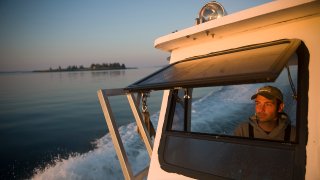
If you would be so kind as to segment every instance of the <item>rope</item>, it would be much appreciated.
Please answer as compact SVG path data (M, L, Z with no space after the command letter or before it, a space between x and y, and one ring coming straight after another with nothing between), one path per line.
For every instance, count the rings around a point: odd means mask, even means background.
M142 112L144 121L145 124L148 132L149 132L150 136L151 137L155 137L155 130L152 123L150 119L150 115L148 111L144 112Z
M147 104L147 100L148 94L143 93L142 96L142 110L143 120L150 135L150 137L155 137L155 130L152 123L150 119L150 114L148 110ZM138 128L137 130L138 132L141 137L141 134Z

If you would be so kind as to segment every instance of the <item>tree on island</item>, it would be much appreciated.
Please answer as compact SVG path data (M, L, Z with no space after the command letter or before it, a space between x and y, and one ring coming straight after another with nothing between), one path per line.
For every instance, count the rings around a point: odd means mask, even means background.
M56 69L53 69L51 66L48 70L44 70L34 71L37 72L52 72L69 71L77 71L94 70L104 70L121 69L126 69L126 68L125 64L121 64L117 62L113 62L115 63L104 63L100 64L98 63L94 64L93 62L90 66L91 67L85 67L82 65L79 66L75 65L70 65L65 68L65 69L60 66Z
M120 65L120 63L116 62L114 63L109 63L97 64L99 63L95 64L93 64L95 63L91 64L90 69L94 70L101 69L126 69L126 68L125 64Z
M60 66L56 69L53 69L51 66L48 70L44 70L34 71L35 72L52 72L69 71L82 71L99 70L103 70L120 69L126 69L126 65L125 64L121 64L117 62L113 62L115 63L104 63L100 64L96 63L96 64L93 63L89 66L91 67L85 67L82 65L79 66L75 65L70 65L66 68L65 69Z

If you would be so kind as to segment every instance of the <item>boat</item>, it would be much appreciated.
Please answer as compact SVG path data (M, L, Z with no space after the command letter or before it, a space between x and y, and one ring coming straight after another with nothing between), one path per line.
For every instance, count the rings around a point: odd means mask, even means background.
M320 88L318 80L320 76L320 53L319 49L320 35L320 0L278 0L228 15L222 5L215 1L208 2L200 10L194 26L174 32L156 39L154 44L155 48L171 53L168 65L148 76L121 89L101 89L97 91L99 99L125 179L283 179L320 179L320 113L319 109L320 103ZM295 140L286 141L241 137L233 135L234 128L251 113L250 98L257 88L265 84L279 87L284 93L285 104L288 109L292 125L296 127ZM132 111L142 140L150 157L150 165L138 173L134 175L123 146L109 100L110 96L127 96ZM155 134L152 133L147 107L147 100L153 97L149 95L155 91L163 91L163 95L159 118Z

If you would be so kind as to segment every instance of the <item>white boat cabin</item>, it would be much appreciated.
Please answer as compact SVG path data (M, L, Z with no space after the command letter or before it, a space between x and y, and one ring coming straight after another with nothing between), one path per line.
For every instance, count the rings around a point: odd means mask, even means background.
M164 36L155 40L155 48L171 53L169 65L123 89L99 90L98 94L123 172L126 179L141 179L145 177L149 179L320 179L320 105L320 88L319 84L320 70L320 1L314 0L279 0L215 19L208 16L208 11L201 9L196 25ZM266 85L278 86L284 96L285 111L290 118L291 125L297 129L289 140L274 140L235 136L234 131L236 127L254 114L254 104L250 98L258 88ZM107 96L126 95L129 101L136 120L143 141L150 156L150 166L139 174L133 175L117 130ZM160 113L155 138L151 138L142 114L138 109L142 97L153 91L164 91ZM224 9L217 2L210 2L204 8L210 6L216 8L217 16L225 15Z

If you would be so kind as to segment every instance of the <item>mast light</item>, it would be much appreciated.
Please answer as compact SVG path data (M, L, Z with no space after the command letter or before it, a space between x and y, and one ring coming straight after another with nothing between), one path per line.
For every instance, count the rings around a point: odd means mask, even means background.
M196 23L197 25L202 23L216 19L221 17L227 14L227 13L224 8L221 4L215 1L211 1L204 5L199 12L199 16L200 17L196 18Z

